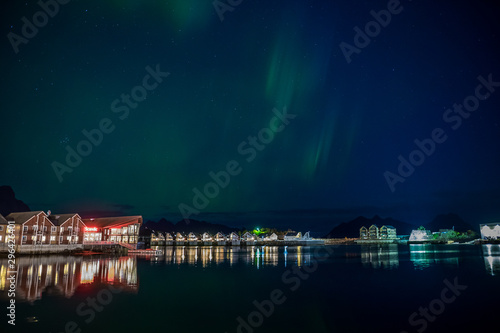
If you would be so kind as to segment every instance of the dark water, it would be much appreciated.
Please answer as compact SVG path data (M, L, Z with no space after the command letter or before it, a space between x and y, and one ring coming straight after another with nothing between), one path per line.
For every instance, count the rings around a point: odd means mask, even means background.
M488 327L497 327L500 310L500 245L476 246L470 245L410 246L351 246L325 247L252 248L206 247L168 248L162 257L114 257L96 256L74 257L53 256L17 258L19 271L16 289L16 325L14 331L7 323L8 288L6 259L0 259L1 331L32 332L311 332L474 332L492 331Z

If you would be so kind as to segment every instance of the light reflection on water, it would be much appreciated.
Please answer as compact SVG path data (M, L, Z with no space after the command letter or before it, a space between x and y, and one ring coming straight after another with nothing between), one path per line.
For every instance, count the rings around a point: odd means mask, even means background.
M482 245L482 249L485 266L487 272L492 275L500 274L500 244L486 244Z
M361 245L361 261L364 267L369 267L367 266L377 269L381 268L388 269L394 269L399 267L399 252L397 244L382 244L378 245Z
M58 295L71 298L79 285L90 285L100 283L121 285L128 291L136 293L138 289L137 257L133 256L114 257L98 256L53 256L20 257L16 259L17 268L16 299L32 302L41 298L44 292L50 295ZM406 246L391 244L382 245L342 246L334 248L330 261L340 260L349 263L361 263L364 268L398 270L401 261L411 261L415 270L422 270L437 265L445 265L458 266L461 259L468 255L474 256L482 255L486 274L497 276L500 272L500 245L496 244L482 245L481 247L464 245L435 245L413 244ZM149 256L143 259L153 264L176 265L188 265L202 268L241 264L258 269L273 267L309 266L314 256L312 247L249 246L245 247L206 246L193 247L185 246L173 247L159 247L163 254L156 256ZM7 298L8 283L7 259L0 259L0 300Z
M129 291L137 291L138 284L137 273L137 259L131 256L117 257L105 257L61 256L50 256L22 257L16 258L17 279L16 284L16 300L27 301L31 302L41 299L43 292L53 295L59 295L71 298L78 286L99 283L104 283L122 286ZM9 275L7 263L7 259L0 259L0 298L6 297L9 283L7 279Z
M424 269L436 264L441 264L454 266L458 266L459 262L459 257L461 253L460 247L453 245L443 245L421 244L409 244L410 260L413 262L415 269Z
M150 260L157 263L176 264L185 264L204 267L226 263L231 266L240 263L253 266L258 269L264 266L295 265L300 267L301 265L310 265L312 253L310 248L301 246L293 247L263 246L233 247L215 246L168 246L164 247L152 247L155 249L162 250L162 254L158 256L152 256Z

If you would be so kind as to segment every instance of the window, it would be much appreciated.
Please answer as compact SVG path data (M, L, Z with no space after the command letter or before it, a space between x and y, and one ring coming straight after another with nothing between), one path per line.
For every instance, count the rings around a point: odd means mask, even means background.
M60 233L63 233L64 231L64 227L60 227Z
M26 232L28 231L28 226L23 226L23 231Z
M3 231L3 226L0 226L0 231Z
M37 231L38 229L38 225L33 225L32 227L33 231Z
M50 240L51 242L55 241L55 236L50 236Z
M36 236L31 236L31 240L34 241L36 240Z
M47 226L44 226L43 229L44 232L48 231L47 230Z
M4 236L0 235L0 243L2 241L2 237ZM7 239L7 238L6 237L6 239Z
M63 237L61 236L59 236L59 243L62 243L63 239Z
M54 225L52 228L51 226L51 231L52 233L56 232L56 228Z
M27 240L27 236L23 236L22 238L22 242L25 243Z

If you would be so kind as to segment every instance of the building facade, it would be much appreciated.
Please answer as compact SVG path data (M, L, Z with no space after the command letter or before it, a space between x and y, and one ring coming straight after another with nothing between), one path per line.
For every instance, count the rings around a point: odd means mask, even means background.
M492 240L500 239L500 223L496 223L480 224L480 228L481 236L482 239L494 239Z
M31 248L35 247L44 249L44 251L51 248L63 248L63 246L70 246L73 250L75 245L82 245L86 243L104 242L126 243L136 247L138 239L139 228L142 223L142 216L113 217L90 219L82 219L77 213L67 214L53 214L42 211L32 211L30 212L18 212L9 214L6 217L0 216L0 251L5 252L9 234L14 236L14 245L17 247Z
M142 216L123 216L119 217L93 218L87 219L83 219L83 223L85 224L83 236L84 238L84 243L101 242L122 243L129 244L137 248L137 246L139 235L139 229L143 222Z
M392 226L383 225L379 229L377 225L371 225L368 229L363 225L360 229L360 234L359 238L362 240L393 240L397 239L397 235L396 228Z

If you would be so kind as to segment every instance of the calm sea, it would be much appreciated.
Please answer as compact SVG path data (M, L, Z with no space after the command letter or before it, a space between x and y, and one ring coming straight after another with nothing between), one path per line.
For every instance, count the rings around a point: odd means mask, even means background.
M9 277L6 259L0 259L0 286L1 318L0 331L30 332L242 332L482 332L497 328L500 311L500 245L494 245L387 245L381 246L275 247L163 247L163 255L149 257L73 256L17 257L17 270L15 314L15 327L8 324Z

